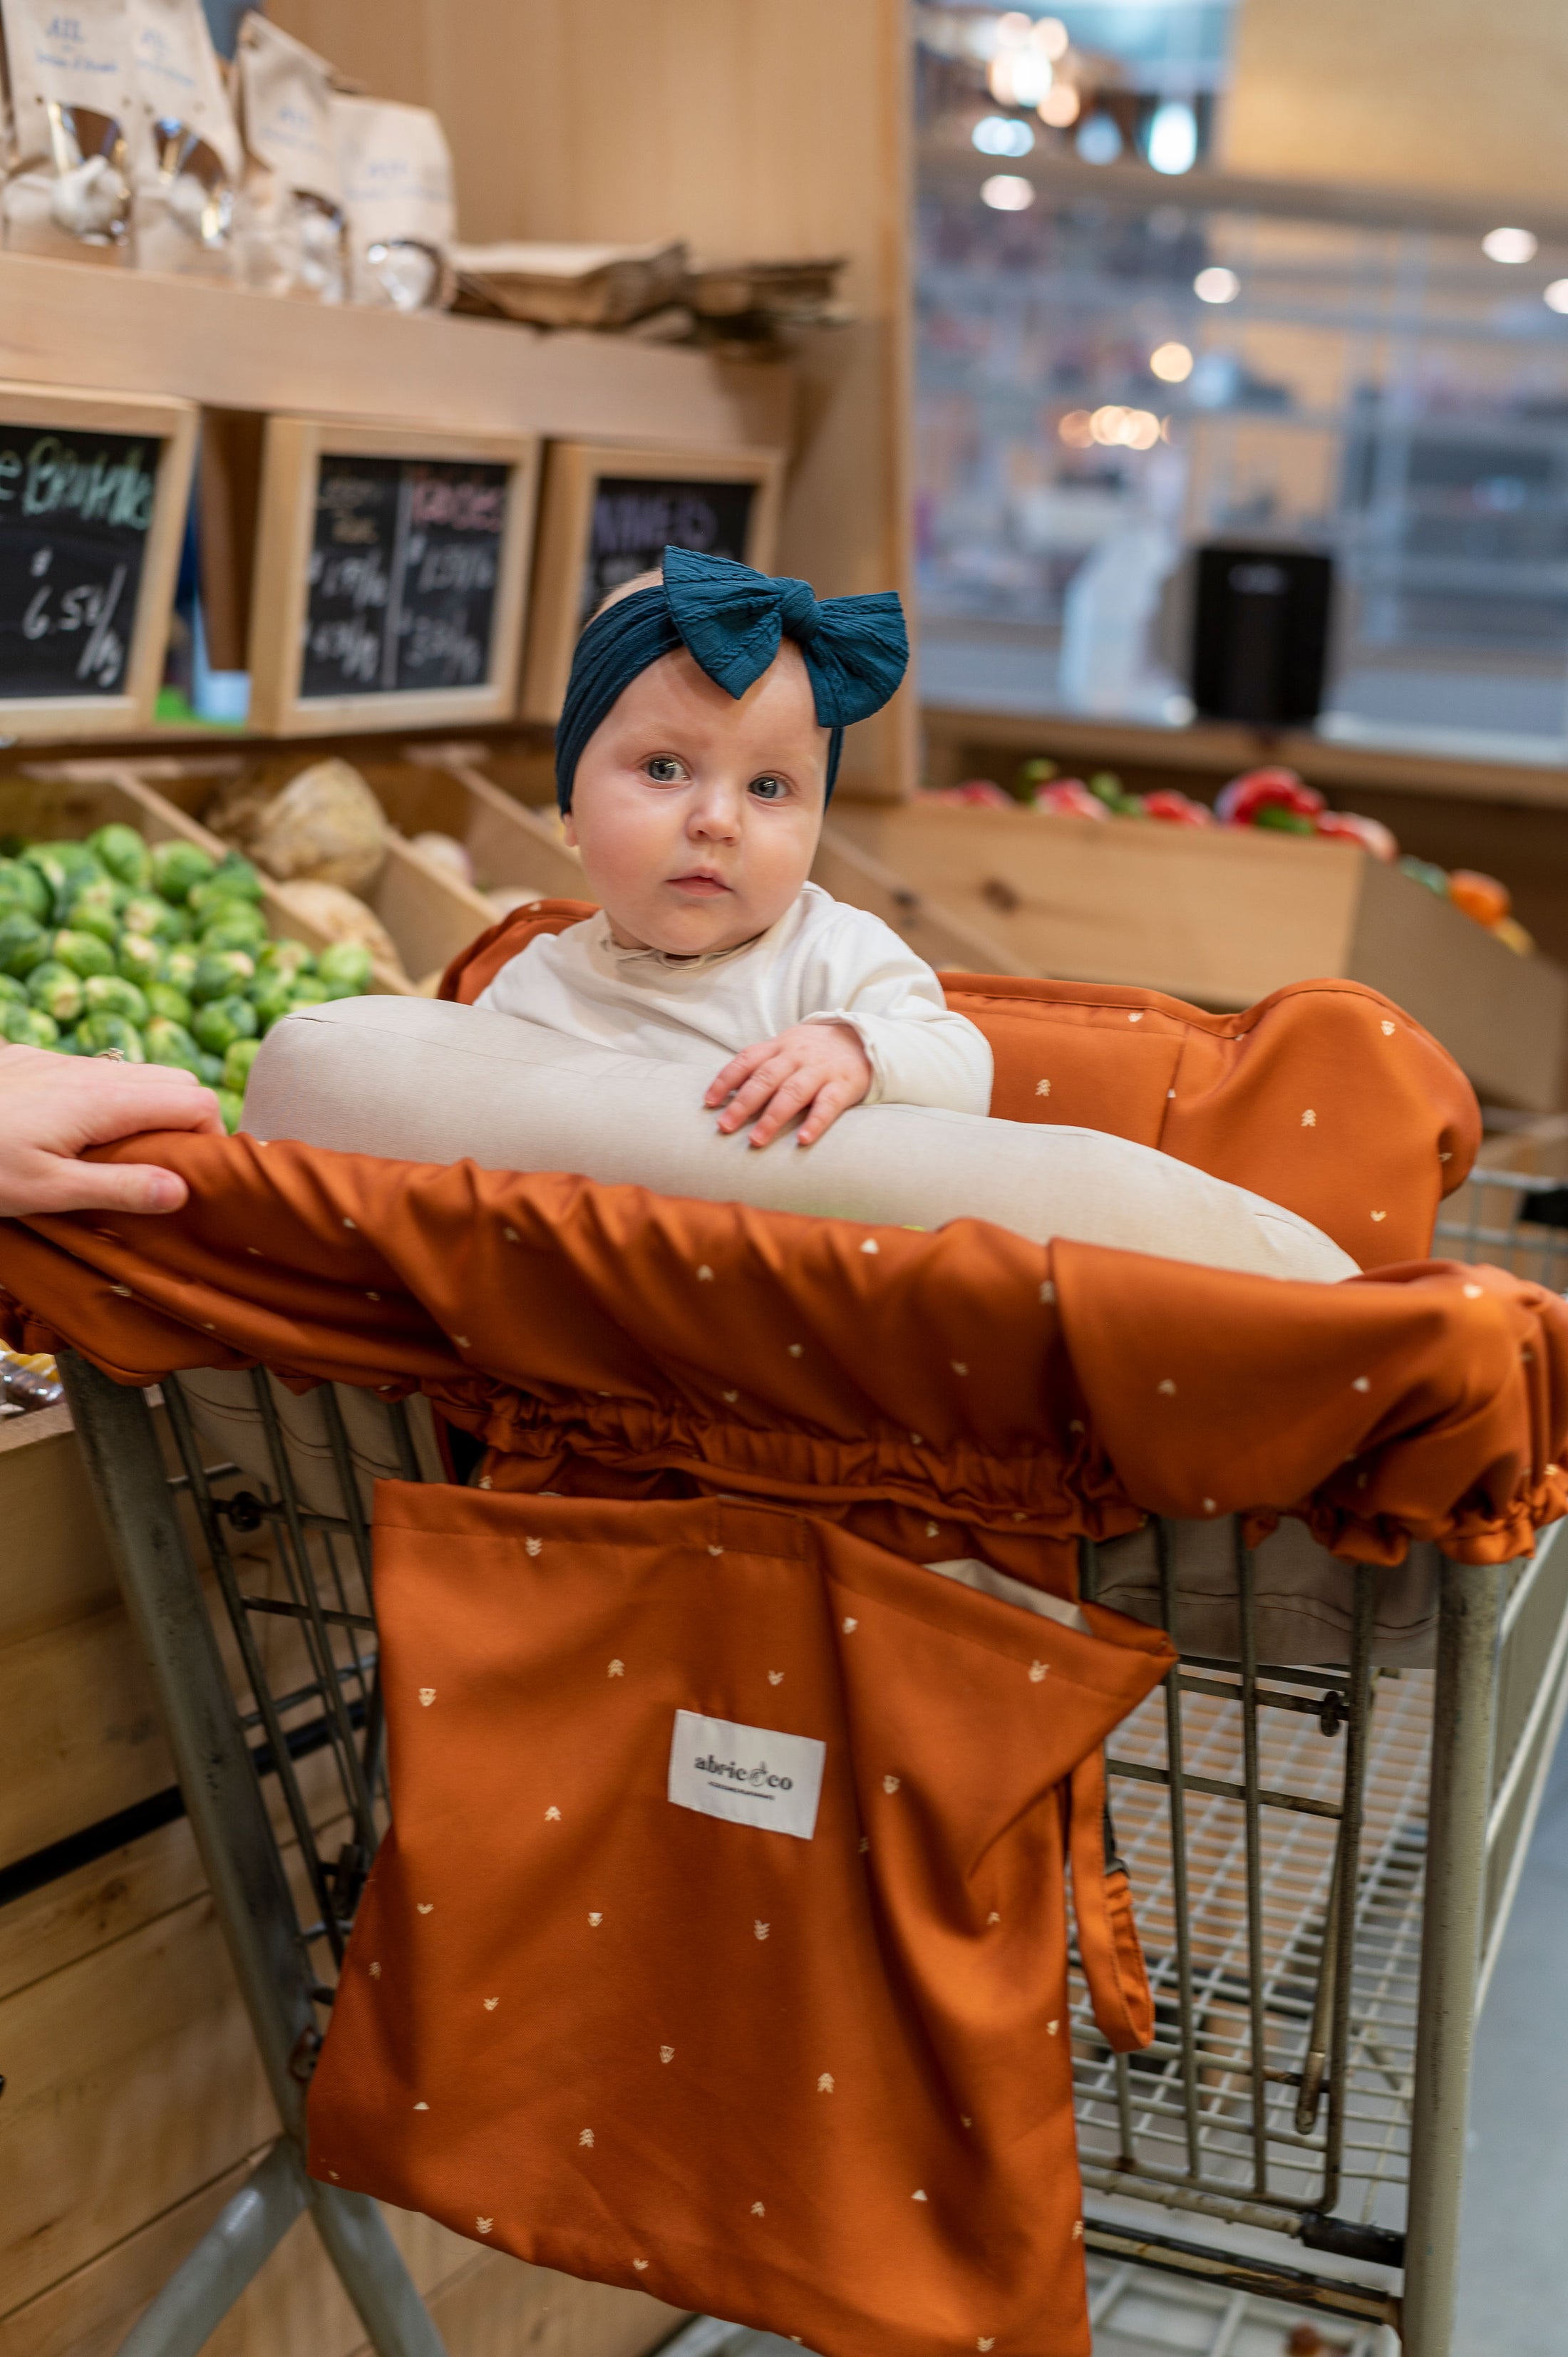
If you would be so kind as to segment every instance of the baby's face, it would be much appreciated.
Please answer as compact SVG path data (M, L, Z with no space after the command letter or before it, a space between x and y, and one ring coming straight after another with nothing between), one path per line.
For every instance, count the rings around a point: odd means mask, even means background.
M818 724L805 663L794 643L786 640L771 667L738 701L710 681L684 649L659 660L628 687L585 747L577 764L565 834L580 850L587 880L619 943L687 956L735 947L770 928L798 896L812 865L823 813L829 731Z

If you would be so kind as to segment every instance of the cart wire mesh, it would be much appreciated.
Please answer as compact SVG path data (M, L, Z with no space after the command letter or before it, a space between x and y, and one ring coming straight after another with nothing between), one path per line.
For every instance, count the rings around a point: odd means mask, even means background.
M1255 1604L1251 1557L1238 1544L1242 1659L1239 1663L1185 1654L1177 1672L1115 1732L1107 1750L1114 1848L1129 1869L1156 2012L1154 2043L1133 2057L1112 2056L1095 2029L1086 1988L1075 1978L1072 2031L1080 2151L1089 2186L1216 2218L1273 2229L1386 2265L1399 2264L1409 2154L1432 1700L1431 1673L1372 1668L1374 1573L1358 1573L1350 1663L1342 1670L1260 1664L1251 1657ZM1159 1531L1165 1620L1179 1644L1170 1533Z
M327 1513L302 1501L268 1376L259 1369L249 1379L271 1479L262 1480L234 1462L208 1462L188 1394L177 1377L166 1378L162 1394L181 1469L169 1486L188 1500L224 1606L243 1728L257 1773L272 1784L295 1876L299 1927L317 2003L328 2004L370 1866L389 1817L370 1529L339 1404L330 1385L317 1393L343 1512ZM406 1409L401 1402L383 1401L393 1461L405 1480L422 1479Z

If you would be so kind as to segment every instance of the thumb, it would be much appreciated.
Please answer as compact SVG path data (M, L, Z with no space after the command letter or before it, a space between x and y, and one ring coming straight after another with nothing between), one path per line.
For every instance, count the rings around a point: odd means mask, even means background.
M50 1189L49 1211L104 1211L135 1214L168 1213L181 1209L189 1198L186 1182L175 1172L155 1166L68 1163Z

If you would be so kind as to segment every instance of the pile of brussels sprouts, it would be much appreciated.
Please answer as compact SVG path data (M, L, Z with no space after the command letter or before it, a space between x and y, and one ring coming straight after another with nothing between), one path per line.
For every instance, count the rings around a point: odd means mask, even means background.
M227 1127L237 1128L250 1066L268 1028L296 1007L365 992L371 978L371 955L359 943L338 942L315 954L300 941L270 938L260 905L261 881L252 864L234 856L217 861L199 846L178 839L150 845L129 824L110 823L82 841L50 840L15 845L15 856L0 856L0 1038L86 1056L117 1049L126 1060L188 1068L217 1091Z

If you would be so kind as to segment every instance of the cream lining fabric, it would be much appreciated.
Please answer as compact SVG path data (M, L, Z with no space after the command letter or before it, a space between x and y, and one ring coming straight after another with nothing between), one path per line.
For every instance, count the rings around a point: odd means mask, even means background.
M1060 1236L1219 1268L1329 1283L1359 1274L1349 1255L1299 1216L1146 1146L1101 1133L895 1104L854 1108L808 1152L785 1138L758 1153L741 1135L721 1137L702 1103L707 1079L698 1068L619 1055L476 1006L375 996L328 1003L291 1016L270 1033L251 1074L243 1125L251 1135L403 1159L446 1163L468 1157L485 1168L569 1172L605 1183L635 1183L665 1194L930 1230L964 1216L985 1219L1038 1243Z

